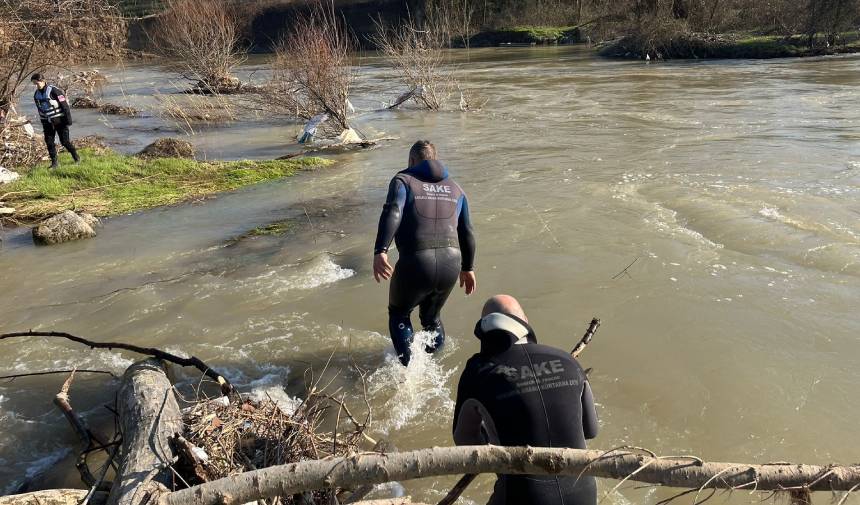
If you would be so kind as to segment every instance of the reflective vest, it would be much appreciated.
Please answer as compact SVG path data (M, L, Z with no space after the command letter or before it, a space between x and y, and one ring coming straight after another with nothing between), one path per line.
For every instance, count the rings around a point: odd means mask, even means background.
M49 121L55 118L63 117L64 113L59 101L50 98L54 88L50 85L46 85L45 88L36 91L34 96L40 117L42 121Z

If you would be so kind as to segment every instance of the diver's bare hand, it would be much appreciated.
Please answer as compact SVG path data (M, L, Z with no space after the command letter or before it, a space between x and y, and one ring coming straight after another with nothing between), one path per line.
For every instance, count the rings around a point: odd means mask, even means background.
M476 281L476 277L474 271L461 271L459 275L459 284L461 288L465 288L465 294L468 295L472 294L475 290L477 285Z
M386 280L390 279L393 272L393 269L389 263L387 253L379 253L374 255L373 264L373 272L375 280L379 283L382 279Z

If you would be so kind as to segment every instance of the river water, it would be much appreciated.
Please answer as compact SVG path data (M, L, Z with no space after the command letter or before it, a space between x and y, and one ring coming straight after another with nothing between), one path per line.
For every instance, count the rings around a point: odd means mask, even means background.
M24 230L6 230L0 257L0 330L56 329L99 340L117 340L193 354L226 371L246 391L280 397L302 393L306 368L341 370L330 388L344 388L360 411L358 376L349 361L366 369L375 433L402 449L451 444L450 421L459 370L479 344L470 333L485 297L504 291L520 298L542 342L571 348L594 315L604 322L581 360L591 373L603 429L591 447L644 446L662 454L696 454L713 461L851 463L860 460L855 441L860 404L854 400L860 378L860 108L860 58L854 56L764 61L677 62L653 64L599 60L582 48L515 48L456 52L464 83L487 102L481 112L375 111L401 91L379 59L363 58L354 95L360 129L371 135L399 137L377 149L332 156L335 166L190 204L110 218L96 239L47 248L34 248ZM478 242L478 293L469 297L455 291L443 313L450 340L441 355L419 359L405 371L396 362L386 332L387 286L375 284L370 269L375 226L390 176L405 165L408 146L418 138L430 138L470 198ZM0 492L49 467L43 486L79 484L71 461L76 438L50 403L61 375L0 383ZM297 127L261 114L261 118L198 132L189 139L210 159L267 158L293 150ZM0 343L0 373L19 373L75 366L121 372L135 356L89 350L71 343L36 339ZM120 150L136 151L153 138L171 133L159 118L115 119L78 111L73 134L101 133ZM170 77L163 68L130 66L106 69L113 79L105 98L147 107L154 89ZM107 424L116 381L98 374L78 377L72 389L73 404L96 426ZM418 500L437 501L455 481L453 477L403 483ZM607 502L652 504L672 494L667 490L635 489L627 484ZM290 229L282 236L239 237L256 226L287 219ZM490 493L492 478L483 475L464 496L478 504ZM737 491L721 501L746 504L762 497ZM255 59L242 70L254 75L263 65ZM601 496L616 483L601 482Z

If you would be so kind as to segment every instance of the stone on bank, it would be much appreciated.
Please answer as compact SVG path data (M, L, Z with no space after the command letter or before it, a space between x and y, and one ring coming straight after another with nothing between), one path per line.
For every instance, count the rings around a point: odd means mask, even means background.
M47 219L32 229L34 243L38 245L52 245L87 238L95 237L97 234L95 230L101 224L98 218L88 213L77 214L69 209L59 214Z

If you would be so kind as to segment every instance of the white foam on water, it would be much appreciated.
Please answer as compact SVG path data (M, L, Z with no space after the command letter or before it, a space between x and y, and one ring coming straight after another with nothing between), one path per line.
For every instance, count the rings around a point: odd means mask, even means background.
M302 403L301 399L291 396L279 385L269 385L265 386L260 386L253 388L248 396L251 400L259 402L266 400L271 400L278 406L281 411L288 415L292 415ZM253 382L255 383L263 381L268 378L268 376Z
M355 276L355 270L342 267L336 264L328 254L324 254L315 258L308 263L287 265L258 276L249 278L244 284L258 284L267 293L275 296L291 290L309 290ZM301 272L284 275L286 269L292 271L298 267Z
M424 347L433 341L433 333L420 331L415 334L411 347L412 357L408 367L403 367L393 352L386 355L385 364L368 377L369 395L375 397L392 394L381 408L374 409L382 415L378 428L385 433L402 429L418 417L423 425L432 424L434 418L448 423L453 413L453 404L446 383L455 370L445 370L438 358L425 352Z
M782 220L783 216L779 213L778 209L766 206L760 209L758 213L762 216L768 218L776 220Z

